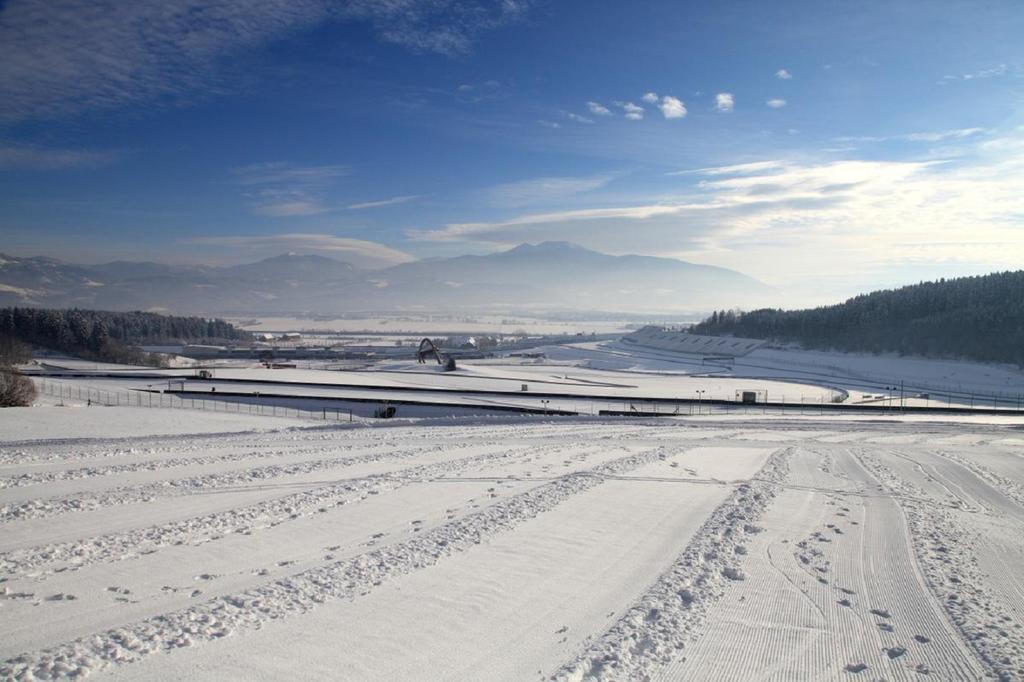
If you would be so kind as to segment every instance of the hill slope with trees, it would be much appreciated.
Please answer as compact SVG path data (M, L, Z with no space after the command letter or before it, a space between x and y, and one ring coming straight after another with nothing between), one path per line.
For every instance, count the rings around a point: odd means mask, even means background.
M727 335L796 343L810 349L879 353L883 352L1013 363L1024 367L1024 274L1023 270L929 282L857 296L839 304L803 310L760 309L747 312L718 311L691 329L695 334Z
M154 364L154 358L133 346L142 344L195 343L246 340L251 338L250 334L220 319L170 316L147 312L114 312L72 309L11 308L0 308L0 340L6 339L90 359L131 364Z

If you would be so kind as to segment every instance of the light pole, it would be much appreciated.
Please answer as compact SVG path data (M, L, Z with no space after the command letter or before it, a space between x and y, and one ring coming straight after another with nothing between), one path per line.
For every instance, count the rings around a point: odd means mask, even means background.
M893 405L894 393L898 388L894 386L886 386L885 388L886 392L887 390L888 406L891 411Z
M696 390L696 393L698 397L698 415L702 414L701 413L701 412L702 395L707 392L704 390Z

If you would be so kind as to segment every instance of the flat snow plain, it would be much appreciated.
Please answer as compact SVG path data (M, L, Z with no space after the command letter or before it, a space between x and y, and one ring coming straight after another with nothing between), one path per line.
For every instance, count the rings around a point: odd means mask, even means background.
M295 426L298 422L175 410L159 432L152 429L160 409L36 407L0 410L0 678L47 679L92 674L119 679L846 679L1024 679L1024 431L1016 425L909 421L700 417L654 420L500 418L379 426ZM83 431L84 414L119 423Z

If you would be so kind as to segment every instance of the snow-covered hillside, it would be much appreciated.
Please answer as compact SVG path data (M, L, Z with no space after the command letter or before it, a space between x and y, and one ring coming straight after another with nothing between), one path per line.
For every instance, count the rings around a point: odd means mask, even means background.
M156 433L144 418L170 409L37 407L0 412L0 677L41 679L97 673L116 679L603 679L833 679L863 673L864 679L939 679L1020 678L1024 673L1024 581L1016 568L1024 563L1024 438L1015 427L975 424L698 417L652 421L572 418L457 420L444 425L294 426L297 422L218 414ZM120 421L116 429L86 431L68 413Z

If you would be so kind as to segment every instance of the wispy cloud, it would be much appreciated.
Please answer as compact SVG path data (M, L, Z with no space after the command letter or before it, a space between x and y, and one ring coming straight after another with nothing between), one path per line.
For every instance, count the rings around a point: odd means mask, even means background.
M262 202L254 206L253 210L256 214L275 217L293 217L317 215L329 212L333 210L318 200L303 197L297 192L286 193L265 191L260 194Z
M357 265L368 267L382 267L416 260L412 255L377 242L327 234L307 233L286 233L270 235L255 235L215 236L186 239L181 243L217 247L223 247L270 254L279 253L283 251L330 253L337 254Z
M55 149L24 145L0 145L0 170L20 170L41 171L62 170L78 168L94 168L104 166L115 162L123 156L122 152L81 149Z
M717 93L715 98L716 102L715 108L721 112L728 113L734 111L734 97L732 93L724 92Z
M967 138L988 133L987 129L979 127L954 129L939 131L917 132L883 136L849 136L834 138L837 142L874 142L897 141L930 142L936 142L954 140Z
M421 198L421 195L403 195L386 199L359 203L350 204L346 208L352 210L358 210L382 207L406 203Z
M766 101L766 105L771 108L777 109L785 107L787 104L787 100L780 98L773 98Z
M601 104L595 101L588 101L587 106L590 112L594 115L606 116L610 116L611 112L608 108Z
M574 196L602 188L614 179L615 175L606 174L583 177L541 177L500 184L485 190L483 194L484 198L489 204L499 207L517 207L535 204L541 204Z
M647 92L642 96L642 101L653 104L658 102L659 98L656 92Z
M582 115L571 112L565 112L564 114L568 119L578 123L590 124L594 122L593 120Z
M775 78L782 80L789 80L793 78L792 74L785 68L781 68L775 72Z
M463 83L456 88L455 94L458 101L468 103L475 103L505 99L511 95L509 87L496 79L490 79L479 83Z
M661 101L658 107L666 119L679 119L684 118L687 114L687 110L684 103L676 97L670 96L664 96Z
M1024 241L1019 237L1024 207L1024 131L976 141L970 154L953 159L808 161L776 159L678 172L693 178L677 196L661 196L658 201L594 207L579 205L569 210L529 213L497 221L457 222L409 235L418 239L507 245L535 239L565 239L613 253L625 251L668 255L732 267L777 284L827 280L839 272L866 285L880 270L899 274L911 266L938 276L962 265L984 264L987 269L1018 267L1024 260ZM623 244L623 230L628 231L629 240Z
M327 0L177 0L171 3L146 0L126 4L115 0L10 0L0 6L0 121L62 117L89 110L113 108L139 102L166 99L176 101L231 87L232 77L219 72L225 59L331 20L371 23L380 39L415 51L460 54L467 52L480 33L521 18L528 2L516 0L468 0L464 2L437 2L433 0L352 0L340 4Z
M670 175L691 175L696 174L712 176L717 175L727 175L760 173L781 168L782 164L780 161L770 160L723 166L701 168L697 169L674 171L667 174Z
M231 170L239 184L246 185L277 184L285 183L321 186L337 178L349 175L351 171L348 166L338 165L299 166L289 162L266 162L237 167Z
M995 66L971 72L954 75L952 74L947 74L940 79L939 84L945 84L952 81L969 81L973 80L995 78L1007 75L1011 70L1007 64L1003 63Z
M236 183L247 188L245 195L253 204L253 210L256 214L278 217L291 217L317 215L335 210L324 201L323 194L334 181L351 173L349 167L337 165L300 166L286 162L267 162L238 167L231 171Z
M468 223L453 223L437 230L410 230L407 235L413 239L429 241L464 241L483 238L483 241L489 241L488 237L504 228L519 227L530 227L569 222L621 219L642 220L653 216L677 213L683 207L672 205L647 205L645 206L585 209L536 214L528 214L504 221Z

